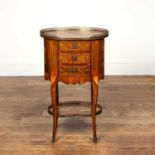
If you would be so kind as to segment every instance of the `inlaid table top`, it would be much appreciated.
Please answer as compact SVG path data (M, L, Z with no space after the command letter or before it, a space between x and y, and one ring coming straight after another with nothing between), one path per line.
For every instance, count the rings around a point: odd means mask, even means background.
M108 30L100 28L90 27L58 27L56 28L49 28L41 30L40 33L41 36L48 39L63 40L87 40L102 39L108 36Z

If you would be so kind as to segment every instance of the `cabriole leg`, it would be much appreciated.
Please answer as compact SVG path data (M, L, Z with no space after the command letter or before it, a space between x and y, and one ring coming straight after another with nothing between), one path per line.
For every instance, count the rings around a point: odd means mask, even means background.
M92 104L91 103L92 106L91 108L92 112L92 121L93 135L93 140L96 144L97 140L96 129L96 110L98 95L98 78L97 81L94 81L94 79L91 83L91 98L92 102L91 100Z
M55 142L56 131L57 125L57 84L55 83L51 85L51 95L52 99L53 111L53 133L52 142Z
M57 91L56 89L57 101L57 116L56 129L58 126L58 121L59 109L59 93L58 84L57 82L56 87Z

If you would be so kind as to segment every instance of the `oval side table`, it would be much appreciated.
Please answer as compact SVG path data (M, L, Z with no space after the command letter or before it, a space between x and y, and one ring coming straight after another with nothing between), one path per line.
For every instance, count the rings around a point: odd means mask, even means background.
M51 84L51 93L52 105L49 106L48 109L49 114L53 115L53 135L52 142L55 141L57 125L58 125L58 117L76 116L78 115L87 116L91 116L92 118L93 138L94 142L97 142L96 127L96 114L100 114L102 111L102 107L97 104L98 92L98 88L99 80L104 78L104 38L108 36L108 30L99 28L79 27L62 27L60 28L52 28L44 29L40 31L40 35L44 38L44 62L45 70L44 74L45 80L50 80ZM90 103L79 101L67 102L63 103L59 103L58 88L58 82L63 82L67 84L82 84L86 82L91 82L91 101ZM81 113L73 112L67 115L62 109L66 106L72 106L76 109L76 106L82 106L91 108L90 112L85 113Z

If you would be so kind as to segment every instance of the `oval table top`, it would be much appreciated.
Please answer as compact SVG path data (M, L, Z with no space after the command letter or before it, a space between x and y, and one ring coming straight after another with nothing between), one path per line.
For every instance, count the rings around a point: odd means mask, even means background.
M41 36L47 39L62 40L89 40L102 39L108 36L109 33L108 30L102 28L90 27L57 27L53 28L49 28L41 30L40 33Z

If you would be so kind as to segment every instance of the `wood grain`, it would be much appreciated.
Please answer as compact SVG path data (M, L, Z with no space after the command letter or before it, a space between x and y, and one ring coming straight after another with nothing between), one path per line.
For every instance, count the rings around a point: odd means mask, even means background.
M59 126L57 134L57 142L53 144L51 142L51 136L52 118L47 112L47 106L51 103L50 92L50 81L44 81L43 77L0 77L0 87L1 85L0 94L0 155L60 155L95 155L93 154L102 155L137 155L135 154L144 155L155 155L155 76L109 76L104 79L106 80L100 82L98 103L103 106L103 113L97 117L97 128L99 140L95 145L92 141L91 118L80 117L64 118L59 118ZM60 101L77 100L81 100L90 101L90 84L70 86L60 83Z

